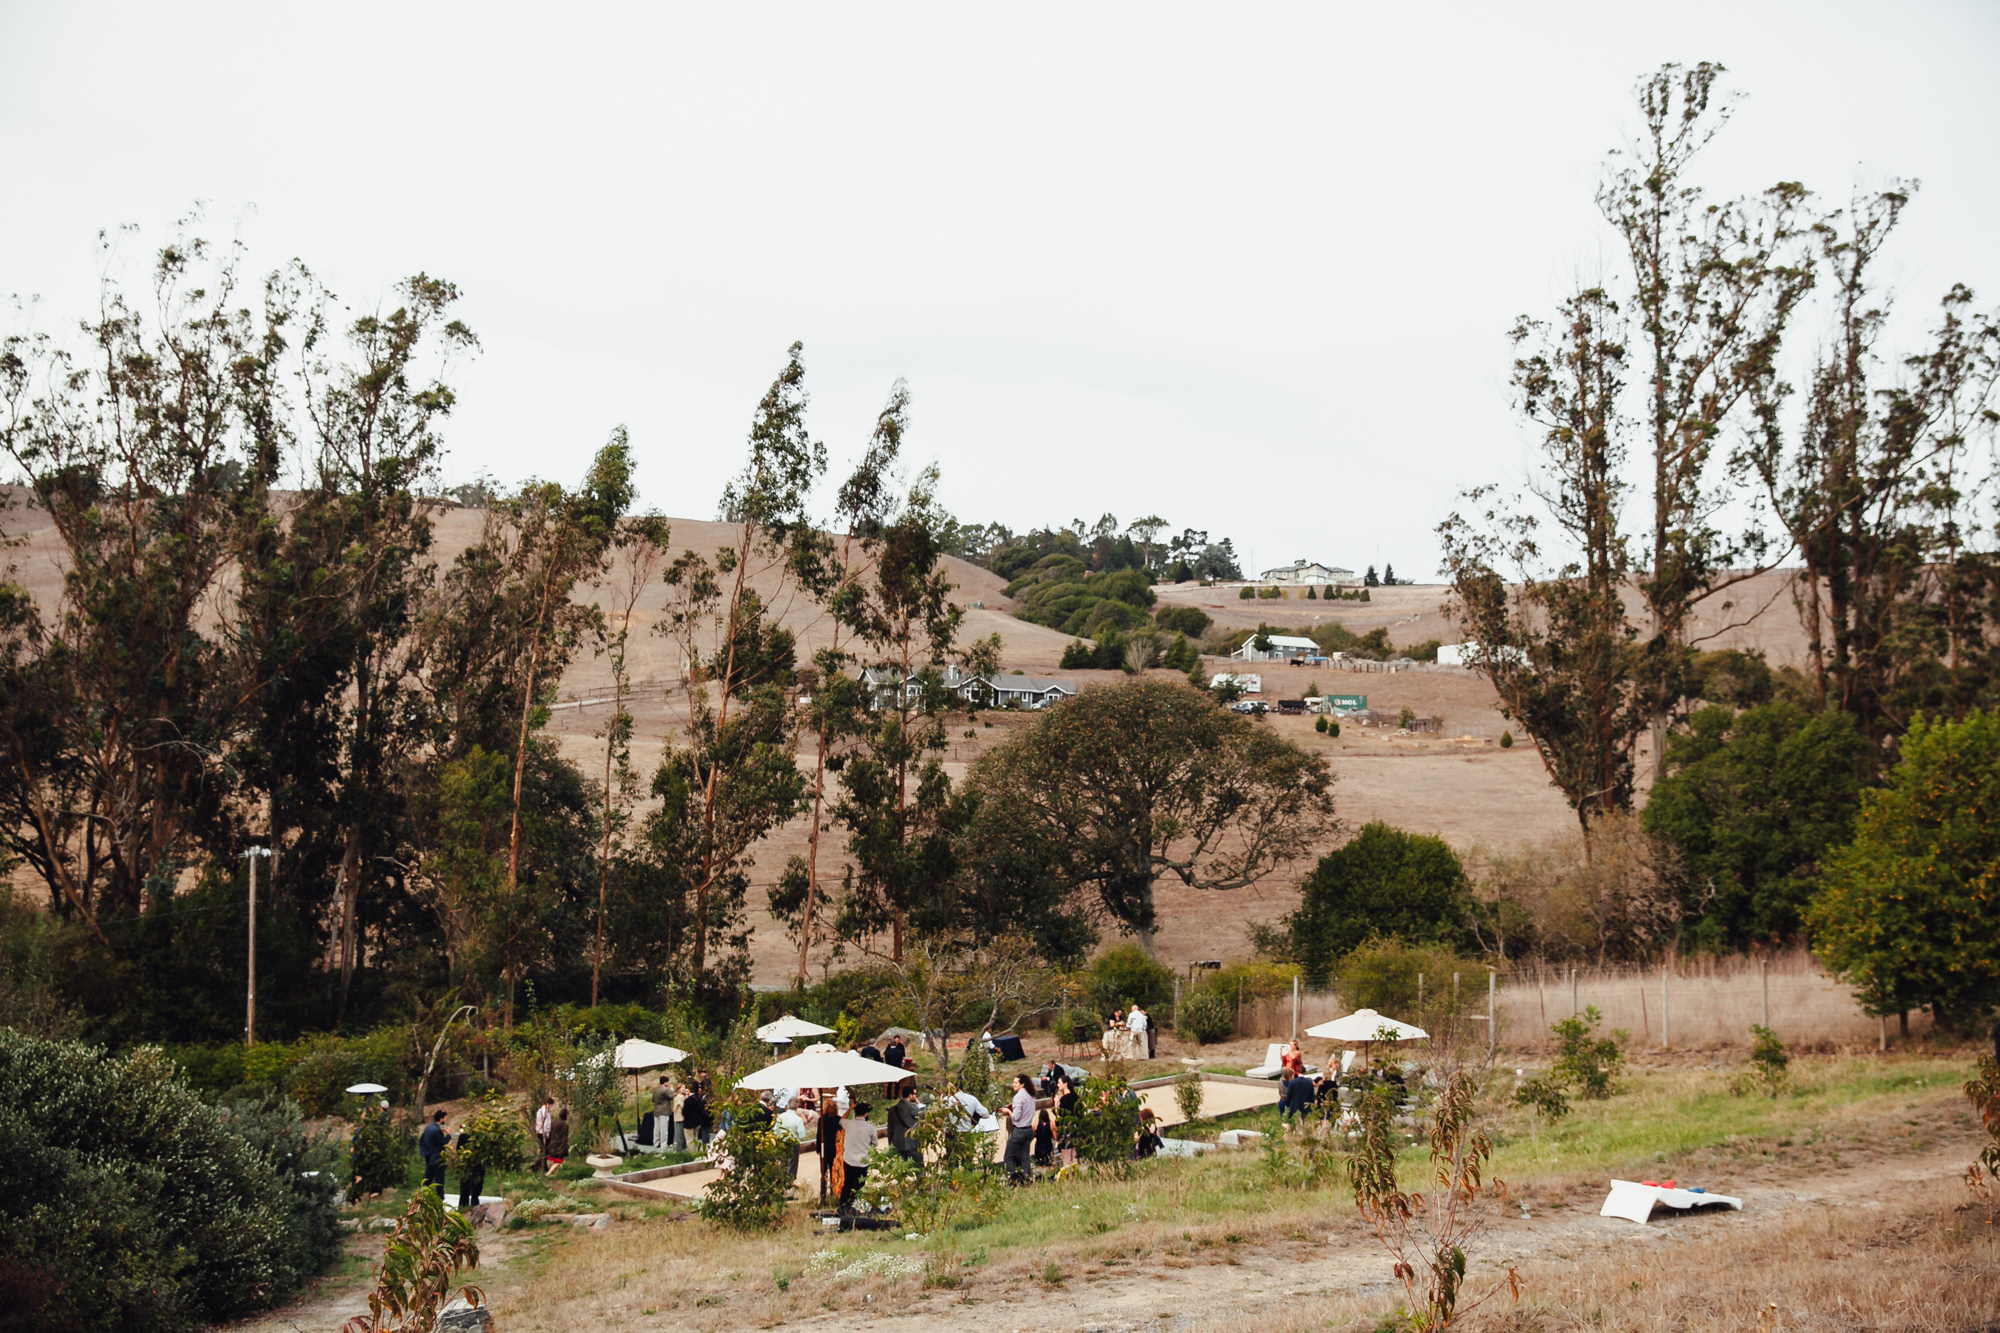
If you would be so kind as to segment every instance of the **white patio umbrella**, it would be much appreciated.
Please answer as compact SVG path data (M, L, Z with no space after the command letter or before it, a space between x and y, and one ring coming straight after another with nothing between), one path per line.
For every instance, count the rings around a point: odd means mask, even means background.
M608 1056L614 1068L631 1072L634 1078L633 1097L638 1097L637 1071L680 1062L687 1058L688 1053L670 1046L635 1038L622 1041L612 1052L600 1053L581 1062L592 1067L601 1066Z
M771 1044L785 1044L798 1037L832 1035L832 1029L787 1014L758 1028L755 1034L760 1041Z
M1371 1009L1361 1009L1343 1017L1308 1028L1305 1035L1326 1039L1355 1042L1372 1042L1378 1040L1405 1040L1427 1038L1429 1034L1425 1030L1379 1014ZM1384 1030L1393 1033L1393 1037L1385 1038L1380 1035Z
M775 1063L738 1081L736 1086L756 1090L812 1087L819 1088L893 1084L905 1077L878 1061L869 1060L853 1052L829 1051L803 1053Z
M1379 1014L1371 1009L1361 1009L1343 1017L1306 1029L1306 1035L1330 1040L1359 1043L1366 1049L1377 1040L1402 1041L1425 1038L1429 1035L1424 1029Z
M617 1067L628 1070L638 1070L676 1063L687 1058L687 1052L669 1046L640 1039L628 1039L618 1045L614 1053L614 1061Z
M361 1095L378 1094L388 1091L386 1087L378 1083L364 1082L345 1088L346 1093Z

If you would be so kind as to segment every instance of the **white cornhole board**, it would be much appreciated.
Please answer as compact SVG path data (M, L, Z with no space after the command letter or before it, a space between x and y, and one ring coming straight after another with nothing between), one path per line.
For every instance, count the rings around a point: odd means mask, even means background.
M1724 1205L1740 1211L1744 1205L1739 1198L1613 1179L1610 1193L1599 1212L1601 1216L1622 1218L1646 1225L1656 1203L1683 1210L1705 1205Z

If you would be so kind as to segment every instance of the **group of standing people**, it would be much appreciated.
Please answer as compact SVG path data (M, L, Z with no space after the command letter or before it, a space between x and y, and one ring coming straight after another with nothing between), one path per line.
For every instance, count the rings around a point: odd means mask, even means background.
M549 1175L562 1166L569 1155L571 1130L568 1107L558 1108L554 1097L547 1097L536 1110L533 1123L538 1151L534 1170ZM446 1150L454 1144L446 1126L448 1113L443 1108L432 1112L418 1138L418 1151L423 1164L423 1187L436 1190L442 1197L446 1189ZM477 1205L484 1183L484 1168L467 1165L461 1174L458 1205L462 1209ZM471 1142L470 1123L462 1124L454 1145L463 1151Z
M1128 1010L1115 1010L1109 1023L1112 1028L1122 1027L1132 1034L1136 1051L1142 1058L1151 1059L1156 1057L1157 1047L1157 1030L1151 1022L1150 1015L1135 1001Z
M706 1145L714 1135L715 1119L711 1106L708 1081L698 1073L684 1084L678 1084L668 1075L661 1075L651 1094L651 1134L642 1125L641 1140L652 1144L658 1149L672 1148L685 1149L691 1144Z

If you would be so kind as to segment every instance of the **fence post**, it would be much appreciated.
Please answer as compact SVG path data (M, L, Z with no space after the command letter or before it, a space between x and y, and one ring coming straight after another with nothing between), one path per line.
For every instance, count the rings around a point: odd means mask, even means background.
M1669 981L1670 963L1662 962L1662 1045L1661 1050L1665 1051L1670 1049Z
M1578 1006L1578 994L1577 969L1571 965L1570 972L1571 1006L1571 1018L1576 1017L1579 1011Z
M1879 1050L1886 1052L1887 1048L1886 1015L1878 1015L1879 1031Z
M1767 959L1759 958L1760 981L1762 996L1762 1025L1768 1030L1770 1026L1770 1019Z
M1417 1020L1421 1023L1424 1005L1424 974L1420 972L1417 976L1418 989L1417 1004Z
M1488 1015L1489 1031L1489 1064L1497 1053L1497 1012L1496 1007L1497 985L1497 973L1489 968L1489 1011Z
M1291 1040L1296 1043L1299 1036L1300 1004L1300 977L1295 973L1292 1000L1292 1029Z

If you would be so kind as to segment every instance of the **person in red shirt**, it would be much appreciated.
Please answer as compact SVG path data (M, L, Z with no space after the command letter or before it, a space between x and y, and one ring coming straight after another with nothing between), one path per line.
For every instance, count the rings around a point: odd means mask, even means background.
M1305 1064L1302 1051L1295 1039L1281 1055L1281 1064L1287 1078L1303 1076Z

